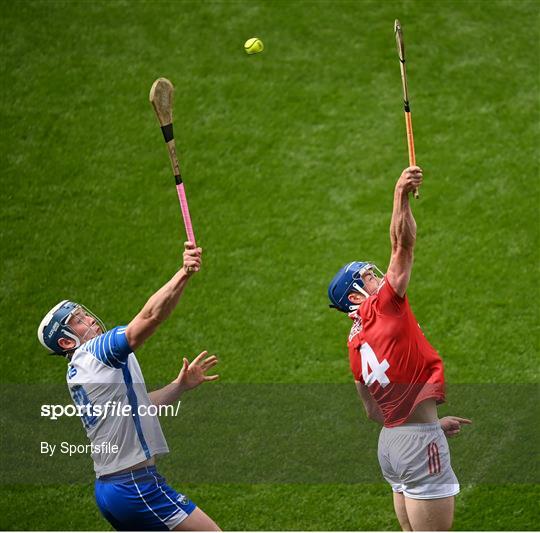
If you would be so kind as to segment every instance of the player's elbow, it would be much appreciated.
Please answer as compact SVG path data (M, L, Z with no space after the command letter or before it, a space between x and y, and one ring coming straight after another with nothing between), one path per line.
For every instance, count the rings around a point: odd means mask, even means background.
M411 260L414 253L414 242L410 243L405 242L401 240L392 242L391 251L392 257L398 257L402 261L407 261Z
M413 233L406 232L393 242L393 252L402 255L406 258L412 255L414 251L414 247L416 242L416 232L411 232Z
M379 405L373 402L369 402L368 405L364 405L366 415L369 420L376 422L379 424L384 424L384 418L381 411Z
M378 411L374 410L368 410L366 413L368 419L369 419L375 422L380 422L380 414Z
M376 418L376 411L369 403L368 405L364 405L364 408L366 416L368 419L373 420Z

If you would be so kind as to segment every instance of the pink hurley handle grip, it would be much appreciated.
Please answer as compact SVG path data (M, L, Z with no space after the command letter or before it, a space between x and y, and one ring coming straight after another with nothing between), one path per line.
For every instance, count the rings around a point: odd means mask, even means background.
M187 201L186 197L183 183L182 182L176 185L179 200L180 204L185 227L188 240L189 241L196 245L196 243L191 220Z

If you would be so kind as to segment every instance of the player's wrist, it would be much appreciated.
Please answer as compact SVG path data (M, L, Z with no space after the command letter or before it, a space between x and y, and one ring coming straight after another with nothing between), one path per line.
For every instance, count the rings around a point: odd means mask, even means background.
M171 384L171 386L174 391L177 398L182 395L185 390L187 390L183 384L180 378L176 378Z
M395 189L395 193L399 195L400 196L408 195L410 191L408 186L406 182L402 182L400 179L396 184Z
M190 277L190 273L188 273L186 267L181 266L172 279L172 288L174 292L182 288Z
M192 269L192 267L187 266L183 265L180 270L182 278L183 279L189 279L196 271Z

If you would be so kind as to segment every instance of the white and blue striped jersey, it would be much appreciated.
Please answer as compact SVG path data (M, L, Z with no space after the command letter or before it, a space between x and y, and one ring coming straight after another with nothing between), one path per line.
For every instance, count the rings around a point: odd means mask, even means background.
M146 413L146 408L151 404L139 364L127 341L125 326L115 328L87 342L76 349L68 366L67 381L71 396L76 406L84 406L82 420L93 449L92 455L96 477L110 474L135 465L153 456L169 452L157 415L152 416ZM118 451L114 453L108 450L114 449L116 444Z

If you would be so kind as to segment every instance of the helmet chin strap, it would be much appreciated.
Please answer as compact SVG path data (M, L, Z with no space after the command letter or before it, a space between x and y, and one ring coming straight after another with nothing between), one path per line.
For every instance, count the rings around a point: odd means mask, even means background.
M354 282L352 285L353 288L357 291L363 295L367 298L370 296L364 288L360 287L361 286L357 284L359 283Z
M81 341L78 336L77 336L69 331L65 328L62 328L62 333L67 337L76 342L75 346L71 350L76 349L81 345Z

